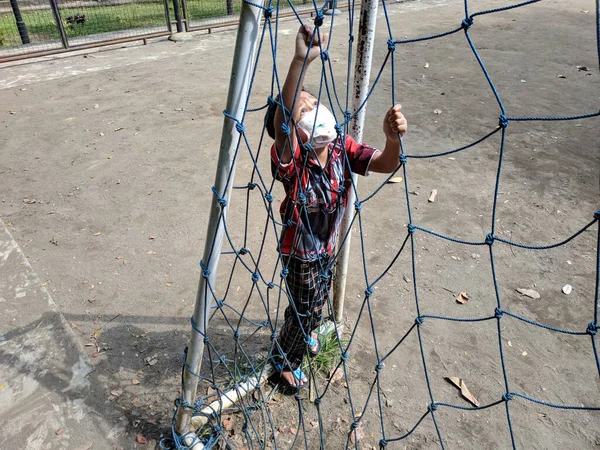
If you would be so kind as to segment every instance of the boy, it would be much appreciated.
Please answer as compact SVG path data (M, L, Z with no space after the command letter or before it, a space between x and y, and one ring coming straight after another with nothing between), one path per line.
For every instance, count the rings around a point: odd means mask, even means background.
M303 357L308 352L309 356L318 354L321 346L314 329L320 324L324 300L329 293L330 277L321 278L322 273L330 274L339 229L347 201L347 194L352 187L351 173L366 175L370 172L392 173L399 164L400 147L399 136L407 132L407 123L398 104L388 111L383 122L383 130L386 137L385 149L381 151L364 144L358 144L349 136L338 137L335 129L336 121L332 114L309 93L301 90L293 103L297 87L302 85L304 75L302 68L306 57L305 71L327 46L328 34L321 34L321 46L312 27L303 25L297 34L294 55L281 94L281 99L270 106L266 118L267 131L275 141L271 153L273 175L283 184L286 194L280 210L284 226L280 240L280 250L287 275L285 281L291 300L285 312L284 322L278 337L277 366L282 378L292 387L303 388L308 381L301 369ZM289 112L284 116L280 103L292 114L289 122Z

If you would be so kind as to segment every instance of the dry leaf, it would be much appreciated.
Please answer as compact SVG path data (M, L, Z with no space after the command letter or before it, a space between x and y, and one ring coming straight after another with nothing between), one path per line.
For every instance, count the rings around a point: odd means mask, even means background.
M118 398L119 397L123 394L123 390L121 389L116 389L118 390L113 390L110 392L113 396Z
M231 416L225 416L222 421L222 425L224 430L228 431L232 430L233 426L233 417Z
M461 304L465 304L468 302L469 298L467 293L465 292L460 292L456 298L456 301Z
M338 381L343 378L344 374L342 367L338 367L337 369L333 370L330 374L330 379L333 383L334 382Z
M97 339L100 333L100 329L96 329L92 336L90 336L94 339Z
M98 133L100 137L101 135L101 137L105 135L104 132L99 132L100 133Z
M433 112L438 115L442 114L442 110L438 109L435 109Z
M117 128L113 131L117 132L123 130L123 127L118 127L120 128Z
M131 402L134 406L137 402L138 400L138 397L134 397Z
M587 71L585 72L589 71L588 67L584 66L576 66L576 68L580 71Z
M93 235L95 236L99 236L103 233L100 232L97 232Z
M32 199L27 198L23 199L23 202L27 204L32 204L36 203L36 199Z
M567 295L571 293L572 291L572 286L568 284L567 284L562 288L562 292Z
M479 401L471 394L466 386L465 381L457 377L445 377L444 379L459 389L462 397L468 401L475 406L479 407L480 405Z
M362 427L362 425L360 425L353 431L355 432L351 432L350 439L353 445L365 438L365 433Z
M147 251L148 256L149 255L153 255L157 253L156 252L152 250L151 250Z
M529 289L522 288L518 288L517 291L521 294L534 299L538 299L540 298L540 294L537 291Z
M433 189L430 194L429 199L428 197L428 202L432 203L436 201L436 198L438 193L437 189Z
M133 379L132 382L133 385L139 385L140 383L140 381L136 379Z
M394 177L388 180L387 183L391 183L389 184L395 183L399 183L403 181L403 177L399 176L398 177Z
M525 351L523 351L521 355L523 356L527 356L528 353Z
M171 287L172 286L172 282L167 282L165 283L167 287Z
M147 440L143 435L139 434L136 436L136 440L139 444L143 444L143 445L147 444Z
M289 431L291 434L295 434L297 433L297 429L293 427L291 427L290 426Z
M430 63L426 62L425 61L424 68L429 68L429 64Z

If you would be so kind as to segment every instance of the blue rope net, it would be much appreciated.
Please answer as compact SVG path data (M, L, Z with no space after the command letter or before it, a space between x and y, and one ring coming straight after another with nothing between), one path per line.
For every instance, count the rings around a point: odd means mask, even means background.
M423 155L406 153L401 140L400 166L370 194L361 199L353 184L357 199L352 224L359 227L363 269L366 284L357 319L346 340L333 328L338 351L333 372L342 372L351 417L345 422L345 448L360 448L358 432L363 416L350 387L349 365L360 319L366 315L369 321L377 361L362 411L374 403L380 419L379 448L407 439L429 418L432 422L437 437L435 445L447 448L438 417L441 409L447 408L465 411L480 411L497 406L504 409L511 446L517 449L511 403L515 398L557 409L600 411L596 397L590 396L591 405L575 405L551 403L512 389L504 345L503 333L505 321L513 321L590 341L589 354L580 356L593 358L600 377L600 361L597 343L598 327L600 254L600 211L589 211L589 221L580 230L556 243L545 245L525 244L501 237L496 228L499 191L507 132L511 122L532 121L573 121L600 117L600 110L572 116L540 117L511 117L470 34L479 17L523 7L541 1L533 0L478 12L470 12L469 1L464 0L464 15L456 28L431 36L395 39L386 0L382 4L388 34L387 53L380 68L376 72L367 99L375 92L385 70L389 70L393 88L394 84L396 53L401 46L462 33L480 68L499 108L498 124L493 130L469 144L456 149ZM231 262L231 271L218 280L222 289L207 282L207 297L212 303L210 321L219 320L220 334L216 337L204 335L205 348L202 373L194 374L199 378L201 395L194 404L186 404L181 398L176 401L177 408L190 408L206 422L197 432L198 439L190 448L200 448L198 441L206 448L236 448L227 429L231 419L227 414L236 413L245 447L249 449L284 448L329 448L323 417L323 403L333 395L332 379L317 384L318 373L310 360L306 365L315 395L307 401L313 404L318 419L310 424L319 429L319 438L311 444L307 436L308 422L306 418L307 398L296 391L297 418L285 443L280 439L272 402L278 388L266 384L254 387L229 410L222 407L222 399L245 382L263 376L278 349L277 333L283 321L281 311L291 303L286 287L287 268L283 259L273 251L283 225L275 207L275 180L260 171L261 148L271 146L264 129L255 150L249 140L245 124L248 113L262 114L281 91L281 79L278 70L279 2L262 6L247 2L263 10L264 26L261 30L255 66L244 115L237 118L224 111L225 116L234 123L241 137L234 158L247 151L251 162L251 177L248 183L232 187L246 193L243 234L235 234L225 219L225 213L230 207L223 192L211 189L222 210L220 218L225 228L226 250L220 254ZM595 230L597 234L593 313L588 322L575 329L564 329L536 321L508 310L500 293L495 255L499 246L505 245L530 250L548 250L565 245L585 232ZM477 240L469 241L429 229L414 222L409 185L409 170L413 159L438 158L467 150L498 134L500 142L490 226L487 233ZM501 369L502 393L496 400L481 406L465 406L436 400L422 330L434 321L461 324L485 322L496 323L499 363ZM488 251L496 305L493 311L479 317L455 317L422 313L415 238L419 233L460 245L482 247ZM405 234L399 239L400 247L391 261L377 278L369 279L365 255L364 225L361 212L363 205L379 193L389 179L402 171L408 218ZM381 379L386 361L416 334L428 400L418 420L403 433L386 423ZM416 313L413 324L404 335L396 337L396 344L385 354L380 353L372 314L374 290L405 252L409 252L412 271L412 289ZM351 111L349 89L336 86L329 49L323 47L318 98L327 101L336 115L338 134L345 135L351 121L366 106L366 99L357 110ZM268 48L272 54L271 94L266 104L250 109L250 99L259 61ZM350 86L356 23L354 2L350 2L348 9L348 42L346 86ZM316 32L334 33L335 16L325 32L323 14L329 5L313 3ZM252 222L250 210L260 204L267 213L263 224ZM174 430L172 440L161 443L161 448L186 448L182 438ZM242 279L247 287L245 300L235 303L237 279ZM600 58L600 8L597 0L595 12L599 62ZM255 246L248 231L252 227L260 227L262 239ZM264 320L250 318L249 310L264 312ZM331 276L331 263L322 267L321 275L326 278ZM331 319L333 312L332 299L327 294L326 305ZM201 262L202 276L208 280L211 271ZM291 2L286 5L292 8L299 23L303 21ZM390 106L396 103L395 92L392 87ZM311 330L304 330L304 339L308 343ZM348 236L339 236L340 248ZM288 113L286 126L292 126ZM305 194L300 185L299 198ZM200 331L192 320L194 332ZM227 185L232 184L232 171Z

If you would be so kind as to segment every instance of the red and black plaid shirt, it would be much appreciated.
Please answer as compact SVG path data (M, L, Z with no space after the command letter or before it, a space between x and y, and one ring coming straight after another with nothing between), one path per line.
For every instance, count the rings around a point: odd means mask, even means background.
M288 164L280 164L279 155L274 144L271 150L272 170L273 176L283 184L286 196L280 207L280 212L284 227L280 238L281 254L291 255L303 260L314 260L322 253L330 254L334 252L339 228L346 208L348 192L352 189L351 174L367 175L368 168L373 154L378 150L365 144L359 144L349 136L345 137L345 150L337 140L329 146L329 158L324 168L319 162L311 158L297 146L292 159Z

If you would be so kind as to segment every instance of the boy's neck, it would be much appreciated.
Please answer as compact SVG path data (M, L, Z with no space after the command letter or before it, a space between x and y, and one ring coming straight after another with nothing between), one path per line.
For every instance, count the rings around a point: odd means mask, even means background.
M314 153L311 154L311 159L316 160L320 163L321 167L325 167L327 163L328 158L329 154L329 146L325 146L325 147L314 149Z

